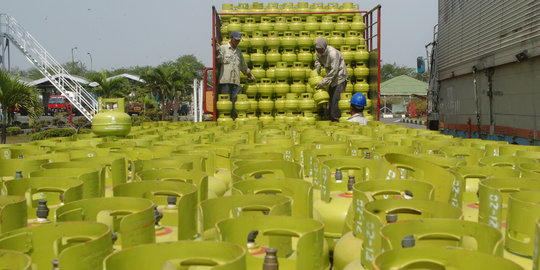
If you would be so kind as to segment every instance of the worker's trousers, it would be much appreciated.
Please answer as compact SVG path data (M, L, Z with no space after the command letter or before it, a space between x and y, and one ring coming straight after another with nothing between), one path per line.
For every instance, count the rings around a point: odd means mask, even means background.
M328 90L330 98L329 100L328 109L328 119L333 122L339 122L339 118L341 117L341 112L338 106L338 105L340 98L340 94L344 92L347 84L347 80L335 86L330 86Z

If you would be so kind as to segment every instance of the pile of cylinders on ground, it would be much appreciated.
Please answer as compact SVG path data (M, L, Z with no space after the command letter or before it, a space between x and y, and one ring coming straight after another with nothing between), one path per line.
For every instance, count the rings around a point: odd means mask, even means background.
M315 90L315 87L325 74L324 67L320 75L312 70L316 55L314 45L316 37L325 37L329 45L340 50L346 63L349 76L346 89L347 93L361 92L370 97L369 66L370 54L366 49L364 37L365 25L357 4L317 3L309 4L305 2L279 4L275 3L263 4L257 2L250 4L223 4L220 14L220 30L223 44L229 43L229 34L233 31L239 31L244 35L239 45L252 74L257 78L257 83L249 83L246 76L241 76L242 88L241 104L236 121L255 121L259 119L266 121L276 121L290 123L301 121L313 123L327 106L329 96L326 90ZM229 105L225 105L227 98L218 96L218 121L223 122L231 121ZM341 121L345 121L350 115L349 106L343 106ZM365 116L369 119L374 119L370 114L372 100L368 98ZM351 95L342 95L341 99L349 101Z
M97 137L92 133L0 146L0 173L2 177L0 206L0 267L20 269L174 269L186 267L219 267L223 269L279 269L396 269L403 267L433 269L533 269L537 269L540 231L540 147L514 145L503 142L455 138L435 131L414 129L371 121L365 127L354 123L331 123L326 121L283 123L229 121L225 122L152 122L133 127L127 137Z

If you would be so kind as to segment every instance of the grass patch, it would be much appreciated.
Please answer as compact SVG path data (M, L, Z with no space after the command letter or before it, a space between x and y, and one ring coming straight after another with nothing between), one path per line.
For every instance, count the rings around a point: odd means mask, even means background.
M31 134L20 134L22 135L12 136L7 136L6 141L7 144L26 143L30 141Z

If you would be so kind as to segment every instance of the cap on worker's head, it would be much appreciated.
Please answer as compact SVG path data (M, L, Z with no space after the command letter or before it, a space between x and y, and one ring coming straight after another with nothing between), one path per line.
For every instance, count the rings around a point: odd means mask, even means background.
M238 31L235 30L230 33L230 37L235 39L237 40L241 40L242 38L242 34Z
M350 103L353 105L364 107L366 106L366 99L365 95L359 92L357 93L355 93L351 98Z

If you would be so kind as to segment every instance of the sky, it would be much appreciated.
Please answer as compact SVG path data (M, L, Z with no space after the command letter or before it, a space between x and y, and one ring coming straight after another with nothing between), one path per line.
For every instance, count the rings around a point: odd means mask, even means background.
M220 12L223 2L232 4L260 2L266 4L270 2L284 3L292 1L251 1L165 0L93 0L89 1L75 0L4 0L0 6L0 13L6 13L14 18L60 63L72 61L72 52L75 61L81 61L88 69L97 70L149 65L156 66L166 61L171 61L183 55L194 54L205 66L211 66L211 9L214 5ZM361 10L370 10L378 4L382 5L381 34L381 58L383 63L393 63L414 67L418 56L426 56L425 45L433 40L433 28L437 23L437 0L363 0L353 2L359 4ZM26 69L32 66L21 53L13 46L11 50L11 66ZM310 4L315 2L330 3L321 1L309 1ZM333 1L341 4L348 1Z

